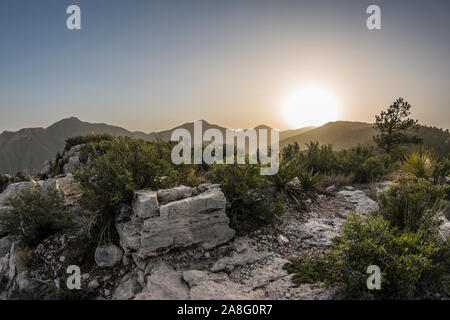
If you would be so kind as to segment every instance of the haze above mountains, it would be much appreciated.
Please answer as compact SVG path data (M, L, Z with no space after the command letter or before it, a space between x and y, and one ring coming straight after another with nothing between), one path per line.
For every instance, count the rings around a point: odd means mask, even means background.
M14 132L5 131L0 134L0 173L15 174L20 171L27 174L34 174L38 172L44 162L54 158L57 153L63 150L67 138L75 136L86 135L93 133L104 133L116 136L127 136L152 141L159 137L169 141L172 130L183 127L193 133L193 123L186 123L173 129L149 133L135 131L133 132L120 127L101 123L90 123L82 121L75 117L71 117L57 122L46 128L27 128ZM375 132L370 123L346 121L337 121L328 123L319 127L307 127L294 130L280 131L280 148L296 141L302 147L310 141L317 141L321 144L332 144L336 150L349 148L358 144L371 143ZM430 145L442 154L450 152L450 132L435 128L421 126L418 132L419 136L423 138L426 144ZM209 123L203 120L203 132L210 128L215 128L225 132L225 128L219 125ZM262 124L254 129L270 128Z

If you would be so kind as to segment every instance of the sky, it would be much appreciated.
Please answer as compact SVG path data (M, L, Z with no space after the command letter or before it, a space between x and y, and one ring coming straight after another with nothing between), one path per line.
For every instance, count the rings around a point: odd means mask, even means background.
M337 120L373 122L374 116L400 96L412 105L412 116L424 124L450 129L450 16L450 1L301 0L184 0L180 1L114 0L1 0L0 5L0 130L16 130L26 127L45 127L63 118L74 116L89 122L103 122L145 132L159 131L201 118L231 128L247 128L262 124L281 129L294 127L284 112L286 98L304 87L315 86L333 94L340 107ZM368 30L366 8L374 3L381 8L381 30ZM81 8L81 30L67 30L67 6L75 4Z

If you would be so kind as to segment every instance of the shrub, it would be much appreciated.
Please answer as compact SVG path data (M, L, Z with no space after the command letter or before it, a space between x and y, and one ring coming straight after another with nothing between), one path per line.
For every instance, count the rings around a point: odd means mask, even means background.
M289 182L296 177L299 171L299 166L298 162L293 160L291 161L287 161L283 159L280 163L278 172L275 174L266 176L267 181L275 187L277 191L286 193L290 191L288 189L289 185Z
M392 226L407 230L412 232L432 230L439 224L439 214L446 204L444 199L448 186L433 185L427 180L421 179L416 181L401 180L398 184L394 184L386 191L378 195L378 200L380 207L380 213L389 221Z
M1 192L5 189L9 182L9 179L5 176L1 174L0 175L0 192Z
M302 156L302 161L305 165L305 167L315 172L326 173L336 172L338 170L336 154L333 150L331 145L325 145L319 146L319 142L311 142L307 144L306 143L307 149Z
M245 230L255 226L267 224L274 224L278 215L282 214L284 208L281 204L277 203L277 198L270 202L268 199L273 198L273 194L269 197L265 192L267 192L263 187L263 181L260 172L260 167L256 165L245 164L229 165L215 164L209 176L213 182L220 183L223 191L227 199L227 213L230 218L232 227L238 230Z
M316 189L322 178L320 174L318 173L314 173L312 169L308 170L304 169L299 173L298 178L300 182L300 184L303 190L308 193L316 190Z
M345 175L354 175L355 182L371 182L381 178L390 171L390 167L391 161L389 156L383 155L379 155L374 147L369 145L369 146L358 145L348 150L342 151L339 156L340 171Z
M69 151L73 146L91 143L97 143L103 141L111 141L115 138L113 136L106 134L89 134L91 135L82 136L78 136L69 138L66 140L66 144L64 150L65 151Z
M67 231L71 229L73 220L73 215L65 206L58 191L48 191L44 192L38 187L26 191L8 200L11 209L7 213L3 215L1 223L4 230L7 230L11 235L16 236L25 244L29 246L35 246L44 239L54 234Z
M94 154L91 166L82 169L76 177L80 182L83 192L83 203L85 207L108 216L114 216L121 205L131 203L134 190L148 188L155 190L174 186L179 178L177 171L173 169L170 158L170 144L161 141L152 143L134 139L120 137L99 145L102 152ZM97 150L94 145L91 150Z
M446 157L436 164L435 168L434 169L433 176L436 178L445 178L445 177L450 175L450 155L446 155L448 156Z
M339 285L343 285L343 292L346 298L363 299L383 299L414 298L424 295L428 292L444 292L442 279L449 278L449 270L450 256L448 252L448 244L442 244L435 242L433 237L423 233L397 232L389 226L389 222L380 215L371 215L365 217L353 212L347 219L342 228L342 236L334 239L334 246L325 253L324 257L307 259L304 263L293 261L283 267L290 273L294 273L293 282L297 284L321 281L328 287ZM369 265L378 265L381 270L381 290L368 290L366 284L368 276L366 270Z
M422 147L416 150L406 157L403 162L402 167L403 172L416 178L428 178L432 176L434 171L437 164L437 156L431 151Z

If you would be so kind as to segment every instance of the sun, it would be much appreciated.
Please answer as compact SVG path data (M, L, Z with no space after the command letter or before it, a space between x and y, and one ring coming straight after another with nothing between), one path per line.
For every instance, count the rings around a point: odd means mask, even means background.
M284 103L284 114L286 121L296 128L299 128L307 126L319 126L331 121L335 121L339 118L340 108L337 98L328 90L318 87L311 86L302 88L290 94L286 99Z

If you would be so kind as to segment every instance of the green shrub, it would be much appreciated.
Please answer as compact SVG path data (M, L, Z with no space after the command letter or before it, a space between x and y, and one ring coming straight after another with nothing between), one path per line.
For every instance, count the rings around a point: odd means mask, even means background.
M100 145L102 152L94 154L91 166L82 169L76 177L80 182L83 193L83 205L90 209L108 216L114 216L121 205L131 203L134 190L147 188L152 189L168 188L176 185L179 178L178 172L173 169L170 157L171 151L170 144L162 141L152 143L129 138L119 137ZM92 150L97 150L94 145Z
M301 160L304 164L306 168L323 174L334 172L338 171L336 152L334 152L331 145L322 145L320 146L318 142L311 142L307 144L306 143L307 149L301 156Z
M291 180L295 178L300 171L298 162L293 160L289 161L283 159L280 163L278 172L275 174L266 176L267 181L275 187L277 191L287 193L288 191L289 184L288 184Z
M91 143L97 143L103 141L111 141L115 138L113 136L106 134L89 134L91 135L82 136L78 136L69 138L66 140L66 144L64 150L65 151L69 151L73 146Z
M293 282L297 284L310 283L321 281L328 287L343 285L343 292L346 298L359 299L386 299L417 298L423 296L427 293L437 293L446 291L443 280L448 279L449 273L450 256L448 252L448 244L435 243L435 238L424 233L397 232L389 226L389 222L380 215L371 215L365 217L353 212L347 219L342 228L342 236L334 239L334 246L325 253L324 257L308 259L303 263L297 261L293 261L283 267L290 273L294 273ZM366 268L371 265L378 265L381 270L381 290L368 290L366 283L368 276Z
M414 177L418 179L421 178L429 178L433 175L435 168L437 164L437 155L430 150L426 149L422 147L414 151L404 159L402 166L402 171L406 174Z
M298 176L299 181L302 188L305 192L309 193L315 191L317 187L321 181L322 177L319 173L314 173L312 169L310 170L303 169L305 170L301 170Z
M73 215L66 207L63 202L60 195L57 191L48 191L44 192L38 187L26 191L8 200L11 209L7 213L3 215L1 223L3 229L8 231L10 235L17 236L25 245L34 246L46 238L52 235L60 232L62 233L71 229L73 224Z
M433 176L436 178L444 178L450 175L450 155L446 155L448 156L446 157L436 164L436 165L434 169Z
M232 226L238 230L246 230L252 227L267 224L275 224L277 216L283 213L284 208L273 195L269 196L266 192L271 192L263 188L263 180L260 174L260 167L256 165L242 164L230 165L216 164L209 175L212 181L216 183L220 183L223 191L227 199L227 211Z
M400 180L399 184L394 184L386 191L378 195L378 200L380 207L380 212L393 226L413 232L432 230L439 224L439 218L438 216L447 203L443 200L448 188L447 186L434 185L423 179L415 181Z
M355 182L362 182L362 183L375 181L380 179L390 171L391 161L389 156L385 155L379 155L375 147L359 145L347 150L342 151L339 155L339 171L345 175L354 175Z

